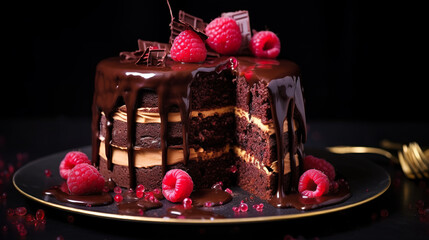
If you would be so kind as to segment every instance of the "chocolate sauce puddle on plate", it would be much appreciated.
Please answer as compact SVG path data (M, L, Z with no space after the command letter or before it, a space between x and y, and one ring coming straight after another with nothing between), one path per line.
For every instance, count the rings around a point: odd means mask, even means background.
M209 202L213 205L210 206L217 206L225 204L231 201L232 200L232 196L228 193L224 191L216 189L201 189L193 192L190 197L192 201L192 205L196 207L202 207L206 204L205 203Z
M279 199L275 198L271 199L269 203L274 206L278 205L286 208L293 207L299 210L310 210L342 202L346 200L351 197L350 189L348 183L344 181L339 181L338 188L335 192L324 195L319 197L313 198L306 198L302 197L300 193L295 193L287 194L279 203Z
M90 206L100 206L112 204L113 200L112 196L108 193L104 192L99 194L87 195L72 195L65 192L61 190L59 186L56 186L42 192L46 195L55 197L58 201L62 202L71 203L79 205Z
M202 208L192 207L186 208L182 205L177 205L167 209L167 213L166 217L174 218L195 219L206 219L210 220L222 218L226 218L223 215L215 213L211 211L200 209Z

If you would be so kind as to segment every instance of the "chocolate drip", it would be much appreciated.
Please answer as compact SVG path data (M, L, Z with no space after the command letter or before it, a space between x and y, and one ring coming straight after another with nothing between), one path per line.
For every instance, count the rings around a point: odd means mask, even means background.
M282 79L278 79L270 82L268 86L271 108L275 129L277 149L278 178L277 189L276 193L270 201L271 204L277 207L283 208L288 206L286 202L287 197L286 193L298 190L296 188L299 178L298 171L295 159L295 154L297 153L300 162L302 163L302 141L298 147L295 140L296 136L294 122L294 116L299 116L298 121L302 124L305 120L301 117L305 114L299 110L303 110L303 106L296 107L296 103L304 103L299 99L295 100L297 96L301 96L300 78L288 76ZM290 171L291 169L289 189L285 189L285 175L284 168L285 164L286 150L289 154L290 164ZM288 142L288 149L283 141L283 132L285 132L285 121L287 122ZM306 131L299 128L299 139L303 140L302 134ZM299 114L294 114L296 109Z
M181 115L184 165L188 162L189 155L188 132L192 98L190 88L194 79L211 73L221 74L224 70L238 77L245 76L250 87L257 83L262 82L267 83L277 143L277 153L279 174L277 196L273 198L279 201L286 198L286 193L295 189L284 189L284 160L286 153L289 153L292 186L296 187L298 179L297 166L293 158L297 155L302 166L303 143L306 139L304 104L301 89L298 67L292 62L241 57L236 59L232 57L220 57L201 64L181 64L168 59L162 67L138 65L128 62L123 62L118 58L112 58L104 60L97 66L93 107L93 118L92 126L93 130L92 143L93 165L99 165L100 132L100 124L101 114L105 115L106 119L104 144L106 152L108 169L113 170L111 139L114 120L113 117L118 107L118 103L125 103L127 111L127 137L128 165L130 176L129 186L136 187L134 144L136 140L136 112L144 91L148 89L155 91L158 96L158 106L161 122L160 127L162 159L162 174L167 171L168 150L169 144L167 140L168 124L168 113L172 107L178 108ZM287 150L283 139L284 130L288 132L288 145ZM247 104L251 104L252 96L249 92ZM286 129L282 129L285 119L288 124Z

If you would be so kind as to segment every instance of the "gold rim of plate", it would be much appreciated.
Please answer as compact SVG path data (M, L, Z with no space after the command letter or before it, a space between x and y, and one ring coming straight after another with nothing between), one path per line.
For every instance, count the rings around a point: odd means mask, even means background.
M381 190L375 195L357 202L342 206L323 210L317 209L314 211L307 211L294 214L288 214L267 216L255 217L241 217L235 218L213 219L214 220L206 219L182 219L172 218L154 217L138 216L109 213L87 210L63 205L43 200L25 192L16 184L15 178L16 174L20 172L20 168L13 176L13 185L19 192L28 198L45 205L59 209L90 216L101 217L101 218L141 222L156 223L166 223L189 224L215 224L238 223L244 223L265 222L274 221L295 219L320 215L336 212L352 208L363 204L373 200L382 195L391 186L391 178L387 173L388 183L385 188Z

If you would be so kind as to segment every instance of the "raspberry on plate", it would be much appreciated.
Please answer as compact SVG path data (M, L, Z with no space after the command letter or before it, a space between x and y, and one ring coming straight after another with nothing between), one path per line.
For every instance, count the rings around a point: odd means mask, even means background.
M275 58L279 55L280 51L280 41L276 34L270 31L261 31L257 33L251 38L249 45L249 47L254 56L262 58Z
M89 164L85 163L80 163L73 168L70 172L67 180L67 184L71 195L86 195L100 193L102 192L105 184L105 180L103 177L95 167Z
M310 169L310 170L305 171L301 176L299 180L298 189L302 196L307 196L305 197L312 198L319 197L329 192L330 183L328 177L322 172L318 170L314 169Z
M175 61L182 62L190 63L195 62L203 62L207 55L207 50L203 41L197 33L192 30L183 31L175 38L170 51L171 58Z
M59 171L60 175L63 179L67 180L70 171L78 164L82 163L86 163L90 164L91 162L86 154L82 152L78 151L71 151L70 153L69 151L61 162L59 167Z
M322 171L328 177L330 181L334 181L336 176L335 169L333 165L332 164L325 160L311 155L307 155L304 159L303 161L303 165L304 171L311 169L316 169Z
M182 202L185 198L189 197L193 190L193 183L192 179L188 173L180 169L172 169L166 173L162 181L162 193L166 199L172 202Z
M218 17L209 23L206 28L205 31L208 37L206 41L209 46L218 53L226 55L232 55L236 53L239 49L242 41L242 37L240 29L238 25L234 19L226 17Z

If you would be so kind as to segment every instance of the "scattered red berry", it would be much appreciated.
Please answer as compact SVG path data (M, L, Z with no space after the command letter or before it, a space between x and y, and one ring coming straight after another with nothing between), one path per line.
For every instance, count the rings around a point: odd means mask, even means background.
M213 189L222 190L223 184L223 182L222 181L218 181L220 182L216 182L214 185L213 184L211 188Z
M102 193L105 183L105 181L103 177L94 166L86 163L82 163L75 166L70 172L67 181L67 185L71 195L85 195L98 193Z
M138 191L144 192L145 190L145 189L144 185L140 184L138 186L137 184L136 191L136 192L140 192Z
M175 38L170 51L171 58L175 61L188 63L195 62L203 62L207 55L207 51L205 45L203 41L197 33L192 30L186 30L182 32Z
M123 196L120 194L116 194L114 197L114 201L118 203L122 202L123 200Z
M263 211L264 205L265 204L262 203L258 204L254 204L253 207L256 211L261 212Z
M240 212L240 208L236 206L232 207L232 209L235 213L239 213Z
M329 180L327 176L322 172L318 170L314 169L311 169L304 172L299 179L298 190L302 195L311 198L319 197L323 195L329 191Z
M260 31L253 36L249 44L249 47L254 56L262 58L275 58L279 55L280 51L280 41L276 34L270 31Z
M229 188L225 188L227 189L223 190L231 195L233 195L233 191Z
M248 205L242 201L239 206L240 211L243 212L247 212L248 210Z
M238 25L234 19L225 17L219 17L210 22L206 27L205 32L208 37L206 41L209 46L218 53L226 55L232 55L236 53L239 49L241 45L242 39L241 31Z
M30 223L34 221L35 219L33 215L29 214L28 213L25 217L25 221Z
M334 181L336 176L335 169L332 164L325 160L311 155L307 155L304 159L303 161L303 165L304 171L311 169L316 169L323 172L328 177L330 181Z
M172 169L166 173L163 179L162 184L162 193L166 199L172 202L181 202L184 198L189 197L193 189L193 183L192 179L189 174L184 171L180 169Z
M19 216L25 216L27 214L27 210L26 207L19 207L15 209L15 214Z
M114 192L114 193L118 194L122 193L122 188L118 186L116 186L116 188L115 186L113 190Z
M187 209L191 208L192 206L192 200L189 198L184 198L182 202L184 208Z
M44 172L45 176L47 177L51 177L52 173L49 169L45 169Z
M70 153L69 151L61 162L59 168L60 175L62 178L67 180L69 174L72 169L77 165L81 163L85 163L90 164L91 162L86 154L82 152L78 151L71 151Z
M44 210L40 209L36 212L35 216L37 220L41 220L45 219L45 214Z

